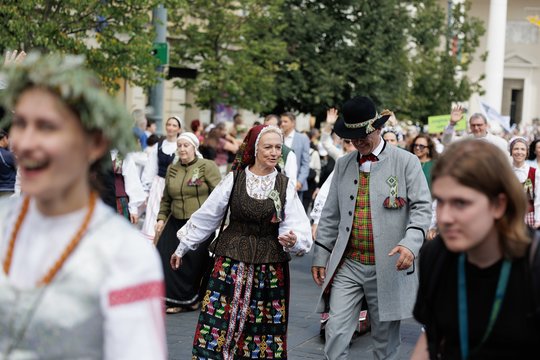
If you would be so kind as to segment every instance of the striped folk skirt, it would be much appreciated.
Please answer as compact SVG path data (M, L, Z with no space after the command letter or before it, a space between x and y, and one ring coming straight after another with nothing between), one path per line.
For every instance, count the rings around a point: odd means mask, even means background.
M116 197L116 205L117 213L124 217L129 221L130 220L130 216L129 212L128 207L129 200L127 196L122 196L124 197Z
M213 359L233 360L248 359L287 359L287 335L289 288L289 263L250 264L223 257L217 257L208 282L206 293L201 304L201 310L194 339L192 360Z

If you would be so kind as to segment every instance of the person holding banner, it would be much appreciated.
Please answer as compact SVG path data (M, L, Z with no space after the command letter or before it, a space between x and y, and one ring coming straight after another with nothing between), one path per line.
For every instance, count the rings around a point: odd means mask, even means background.
M489 125L485 116L480 113L473 113L469 120L470 133L469 137L483 140L491 143L501 150L506 154L508 150L508 144L506 140L498 136L492 134L488 132ZM463 116L464 108L458 105L452 108L450 120L448 125L443 132L442 141L443 145L448 145L454 140L455 128L456 124L461 120Z

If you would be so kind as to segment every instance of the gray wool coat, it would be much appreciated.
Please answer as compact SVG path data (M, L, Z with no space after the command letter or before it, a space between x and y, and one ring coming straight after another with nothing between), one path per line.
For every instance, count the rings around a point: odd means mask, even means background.
M388 254L396 245L401 245L409 249L417 257L430 224L431 214L431 195L418 158L411 153L386 143L378 157L379 161L371 163L369 191L374 242L380 321L394 321L412 317L412 311L416 297L418 284L417 267L399 271L395 268L399 253L389 258ZM340 264L347 246L352 228L359 180L359 153L354 151L338 160L334 168L335 172L327 199L320 218L314 249L313 266L326 267L326 276L323 286L323 292L329 284ZM388 209L383 206L383 202L390 194L390 187L387 183L387 179L392 176L396 176L398 181L398 196L406 199L406 205L397 209ZM324 306L321 294L317 310L322 313Z

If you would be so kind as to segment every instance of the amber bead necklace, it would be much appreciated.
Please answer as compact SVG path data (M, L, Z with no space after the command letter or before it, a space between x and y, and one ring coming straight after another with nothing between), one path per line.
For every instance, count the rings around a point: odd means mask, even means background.
M86 232L96 205L97 196L95 192L91 192L89 200L89 207L82 224L53 266L52 266L38 283L38 285L48 285L62 267L67 259L79 243ZM16 239L24 219L26 217L28 210L30 201L29 197L25 197L21 210L14 227L12 231L7 251L6 257L3 263L3 268L6 275L9 275Z

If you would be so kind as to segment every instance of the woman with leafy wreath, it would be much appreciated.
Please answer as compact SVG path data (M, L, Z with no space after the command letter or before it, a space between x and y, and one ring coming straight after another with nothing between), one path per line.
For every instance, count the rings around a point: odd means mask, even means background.
M82 57L31 53L22 64L6 66L3 71L6 88L0 92L0 101L7 110L12 149L18 159L22 197L3 198L0 202L0 253L3 269L0 273L0 353L8 359L118 359L122 358L145 359L166 359L165 327L162 312L163 276L156 251L129 222L118 215L99 198L96 184L91 183L91 171L110 163L109 148L115 148L124 155L134 147L130 116L100 87L96 75L84 68Z

